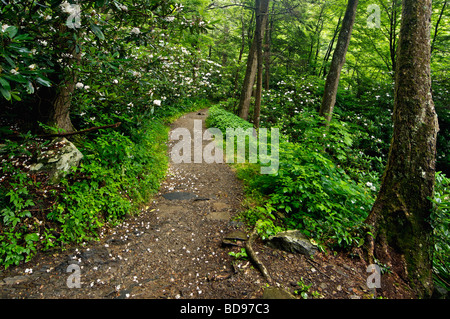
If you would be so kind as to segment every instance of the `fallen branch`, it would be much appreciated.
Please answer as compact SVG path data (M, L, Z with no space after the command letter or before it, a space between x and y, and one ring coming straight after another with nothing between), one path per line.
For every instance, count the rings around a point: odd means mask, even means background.
M262 274L269 284L273 284L273 281L267 269L264 265L259 259L253 249L252 245L255 240L257 236L257 231L255 226L249 238L246 242L245 247L247 254L249 258Z
M43 138L56 137L63 137L81 134L102 129L115 128L116 128L121 125L121 122L120 122L113 124L109 125L94 127L79 131L63 133L51 134L43 135L39 135L37 136Z

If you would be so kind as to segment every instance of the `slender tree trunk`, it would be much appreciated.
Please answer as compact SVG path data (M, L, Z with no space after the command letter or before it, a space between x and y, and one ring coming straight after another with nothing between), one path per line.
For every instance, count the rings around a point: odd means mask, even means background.
M242 13L241 20L242 24L241 37L241 46L239 54L238 61L235 73L234 82L234 88L233 92L234 92L233 96L237 98L238 91L238 87L240 66L245 47L246 42L245 35L245 31L244 16ZM236 103L235 106L236 108Z
M393 70L392 75L394 80L395 78L396 63L397 45L397 40L398 36L397 31L397 24L401 8L401 0L392 0L391 6L389 9L384 2L381 2L386 14L389 18L389 27L388 34L389 38L390 62L390 66L387 60L385 62L389 70L389 71ZM374 43L374 48L383 60L385 60L384 55L378 52L376 45Z
M241 118L247 120L249 111L251 98L257 70L257 66L258 38L263 38L264 29L261 26L259 30L255 30L254 35L253 41L248 55L247 66L246 72L242 89L240 98L240 102L238 108L238 113ZM263 21L259 23L264 26L268 14L262 15ZM255 0L257 2L267 2L268 5L269 0ZM258 20L258 16L256 16L256 20ZM267 12L267 10L264 11Z
M340 75L342 68L345 62L345 57L347 52L351 37L354 21L355 21L356 11L358 4L358 0L349 0L336 47L331 64L330 70L327 77L325 85L325 89L319 114L326 118L326 123L328 126L331 120L336 98Z
M447 2L447 0L445 0L441 11L437 22L435 28L434 34L431 46L431 53L433 53L435 45L435 43L437 36L439 28L439 25L441 20L444 13Z
M421 298L431 296L433 287L432 272L432 247L431 243L432 229L429 223L432 204L428 198L434 196L436 139L439 128L431 93L430 56L431 0L403 0L402 20L397 58L394 110L394 130L387 164L378 196L366 221L372 228L373 237L369 238L369 256L373 263L373 257L391 267L391 270L409 283Z
M265 43L265 50L264 55L265 63L265 67L264 86L265 90L269 90L270 88L270 80L271 48L272 36L274 20L273 22L273 16L275 5L275 3L273 3L272 10L272 17L270 20L266 19Z
M317 23L314 34L311 36L310 53L309 51L308 61L308 65L310 70L313 75L315 74L317 66L317 59L319 50L320 42L320 35L323 29L323 15L327 4L325 1L322 5L317 22ZM314 54L314 47L316 47L316 51Z
M256 37L254 39L248 55L246 71L242 88L240 98L238 109L238 115L242 118L246 120L248 119L248 116L253 87L255 79L256 71L257 68L256 51L257 40Z
M390 26L390 33L389 31L390 37L390 53L393 75L394 80L395 78L396 63L397 55L396 57L397 51L397 24L399 12L401 7L400 0L393 0L392 4L392 8Z
M327 74L327 69L326 64L327 64L333 48L335 40L339 32L339 29L341 24L342 16L342 11L341 13L338 20L335 31L334 31L332 39L327 49L327 51L324 57L323 64L323 71L319 72L319 75L323 73L323 78L325 78Z
M263 27L266 24L269 6L269 0L256 0L257 16L257 24L256 28L257 42L257 82L255 102L253 121L255 128L259 129L260 117L260 111L262 95L263 69L263 54L262 49L263 43L263 34L264 32Z

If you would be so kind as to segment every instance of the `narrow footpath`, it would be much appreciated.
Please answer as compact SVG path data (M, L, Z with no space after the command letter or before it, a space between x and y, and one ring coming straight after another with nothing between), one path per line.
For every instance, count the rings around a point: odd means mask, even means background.
M101 240L70 248L62 252L40 253L29 263L8 269L0 275L0 297L5 298L247 298L256 297L260 294L262 277L254 269L252 278L236 276L231 257L227 254L233 247L224 250L222 243L225 236L243 227L242 223L233 220L233 216L238 212L243 195L241 185L227 164L187 163L175 164L171 162L166 180L161 185L160 192L139 216L129 218L117 227L106 230L101 234ZM206 120L207 110L186 114L171 125L171 129L186 128L193 132L193 120ZM76 269L79 274L79 289L76 285ZM169 151L176 142L172 140L169 144Z

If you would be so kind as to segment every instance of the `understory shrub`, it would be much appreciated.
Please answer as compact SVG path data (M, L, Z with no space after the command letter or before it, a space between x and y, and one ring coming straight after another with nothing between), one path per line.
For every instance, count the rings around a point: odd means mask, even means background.
M354 138L350 133L347 124L336 121L327 132L319 124L320 118L309 111L307 116L299 117L299 134L294 142L288 141L289 135L280 136L280 147L279 169L277 174L265 175L258 174L257 164L234 165L238 176L244 179L247 187L261 193L264 198L254 207L245 212L245 219L253 224L261 218L264 222L259 225L260 233L266 237L283 228L300 229L308 236L320 242L328 241L333 245L344 247L363 244L364 235L360 231L373 203L378 187L378 173L370 171L370 166L360 159L352 160L349 156ZM219 127L223 131L228 127L245 129L252 126L237 116L218 107L213 107L207 122L209 126ZM279 215L282 221L281 225Z

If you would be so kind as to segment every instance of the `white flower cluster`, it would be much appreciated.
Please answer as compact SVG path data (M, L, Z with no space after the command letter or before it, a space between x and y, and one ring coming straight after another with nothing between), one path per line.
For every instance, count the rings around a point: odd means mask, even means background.
M131 31L132 35L133 34L139 35L141 32L139 28L138 27L134 27Z
M367 186L373 191L376 191L376 187L370 182L367 182L366 185Z
M117 2L116 1L116 6L123 11L128 11L128 7L125 5L121 4Z
M80 6L75 4L71 4L66 1L64 1L60 6L62 11L70 15L74 14L78 14L80 11Z
M76 83L75 87L78 89L82 89L86 90L86 91L90 89L90 86L86 85L82 84L84 83L79 82L77 83Z

